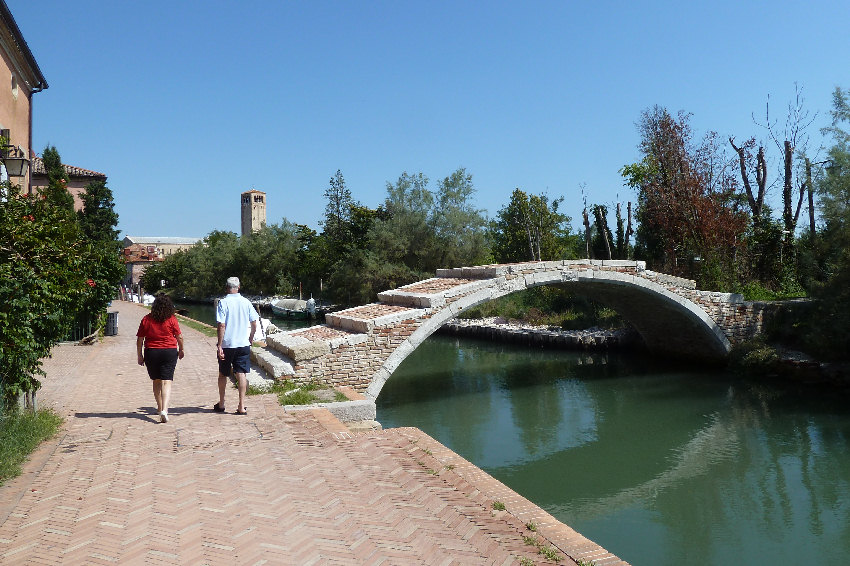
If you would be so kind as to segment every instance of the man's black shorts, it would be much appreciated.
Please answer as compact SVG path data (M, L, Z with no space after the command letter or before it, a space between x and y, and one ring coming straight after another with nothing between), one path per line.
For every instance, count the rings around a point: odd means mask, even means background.
M238 373L250 373L250 346L233 348L223 348L224 356L224 360L218 359L219 371L222 375L229 376L232 368L233 372Z

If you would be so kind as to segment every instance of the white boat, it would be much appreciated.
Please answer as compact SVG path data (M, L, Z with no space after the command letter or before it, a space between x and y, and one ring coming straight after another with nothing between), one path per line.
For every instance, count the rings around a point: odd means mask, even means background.
M280 299L270 305L272 310L275 315L283 318L306 319L316 317L316 307L314 299L311 298L306 301L298 299Z

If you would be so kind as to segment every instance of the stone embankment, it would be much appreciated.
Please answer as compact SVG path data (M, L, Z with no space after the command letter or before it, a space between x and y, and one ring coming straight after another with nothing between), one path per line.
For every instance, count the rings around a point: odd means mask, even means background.
M628 328L609 330L594 328L583 330L566 330L553 326L538 326L512 321L499 317L489 317L480 319L455 319L443 325L439 332L459 336L501 341L511 343L549 348L580 350L599 350L632 348L640 345L641 341L636 332Z

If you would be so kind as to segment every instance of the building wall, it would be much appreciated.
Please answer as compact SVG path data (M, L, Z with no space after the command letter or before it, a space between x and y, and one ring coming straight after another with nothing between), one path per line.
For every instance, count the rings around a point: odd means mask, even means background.
M31 158L30 119L32 93L23 76L16 70L16 66L8 54L11 38L8 30L0 26L0 70L0 129L8 129L10 133L10 143L23 149L27 158ZM21 186L26 191L29 186L30 174L28 169L26 177L11 177L12 182Z
M74 198L74 208L75 212L83 209L83 204L81 196L85 191L85 187L95 179L87 178L68 178L66 186L68 190ZM45 188L49 185L46 176L40 175L33 175L32 182L32 190L35 194L40 190Z

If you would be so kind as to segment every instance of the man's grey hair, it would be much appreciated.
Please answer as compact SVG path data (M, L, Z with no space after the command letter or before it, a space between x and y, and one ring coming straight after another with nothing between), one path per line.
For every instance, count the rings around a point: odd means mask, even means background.
M239 289L240 287L240 281L238 277L229 277L226 282L226 285L228 289Z

